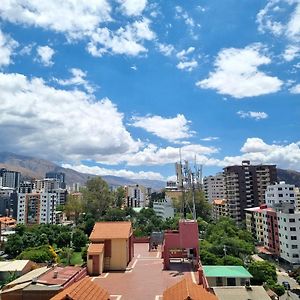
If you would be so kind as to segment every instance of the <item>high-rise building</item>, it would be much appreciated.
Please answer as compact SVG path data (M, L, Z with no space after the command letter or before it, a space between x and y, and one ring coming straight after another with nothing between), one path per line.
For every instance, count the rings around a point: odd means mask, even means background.
M47 172L45 176L46 179L57 179L55 180L59 181L59 187L64 189L66 188L65 177L65 173L61 172Z
M203 182L203 189L205 194L206 200L210 203L211 203L216 199L223 199L225 196L225 188L224 175L223 173L219 173L214 176L210 176L204 177Z
M20 179L21 175L20 172L12 171L2 168L0 171L1 183L3 187L9 187L11 188L18 189L20 184Z
M56 214L57 196L56 192L52 192L38 191L34 190L30 193L18 193L18 198L17 223L20 224L32 225L37 224L56 224Z
M146 206L147 192L146 188L140 185L127 185L129 186L125 186L126 204L127 207L144 207Z
M276 182L277 180L277 171L275 165L251 165L249 161L243 161L241 165L228 166L223 169L224 171L225 186L226 190L225 197L227 201L228 215L239 224L245 219L245 209L248 208L258 206L264 203L265 193L267 186Z

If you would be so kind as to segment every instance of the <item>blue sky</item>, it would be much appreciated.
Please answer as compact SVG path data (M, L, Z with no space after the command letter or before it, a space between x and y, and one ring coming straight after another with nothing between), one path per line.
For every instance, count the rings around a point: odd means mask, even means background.
M204 1L94 0L56 0L50 1L18 0L3 0L0 7L0 149L45 158L76 170L102 175L107 174L134 178L167 179L174 175L174 164L179 158L179 147L184 158L191 161L196 157L203 166L205 175L213 174L227 165L240 163L244 159L250 159L255 163L276 163L279 167L300 170L300 102L300 0Z

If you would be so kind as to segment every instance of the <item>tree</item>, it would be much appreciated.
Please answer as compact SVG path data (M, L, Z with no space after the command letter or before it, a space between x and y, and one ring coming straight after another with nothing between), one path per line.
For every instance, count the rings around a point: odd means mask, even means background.
M91 217L89 217L85 222L84 228L84 232L89 236L91 233L95 224L95 219L94 219Z
M73 215L75 220L75 224L78 224L78 221L80 214L84 212L84 205L83 200L81 195L69 194L68 193L67 199L66 206L65 204L64 210L69 217Z
M200 253L201 263L204 265L219 265L220 263L220 259L214 254L205 250L201 250Z
M242 266L244 265L243 260L237 257L232 256L228 255L227 255L222 258L222 265L237 266Z
M56 262L57 260L57 256L52 247L48 245L43 245L43 246L27 248L22 253L18 255L17 259L26 259L39 263Z
M115 206L118 208L122 208L123 205L125 200L125 192L124 188L120 186L120 188L119 186L115 192Z
M70 244L71 238L71 234L68 232L62 232L60 233L59 233L57 237L56 242L58 248L62 248L68 246Z
M72 242L74 250L77 252L81 251L81 248L85 246L86 246L87 240L87 238L83 231L77 229L77 230L74 231L72 239Z
M112 193L109 188L108 184L100 177L95 177L88 180L86 184L86 188L82 190L83 194L83 199L84 209L86 213L90 213L97 221L104 215L108 208L112 205L113 201L113 197Z
M126 212L123 210L119 208L109 208L106 213L104 217L104 220L107 221L124 221L126 218Z
M275 283L277 281L276 266L266 261L255 261L257 262L252 262L249 266L248 271L252 274L253 278L252 277L251 282L254 284L262 284L265 282L270 281Z
M8 236L7 241L5 245L5 252L10 255L14 257L21 253L24 248L24 245L21 237L17 234L13 234Z
M285 294L285 287L284 289L283 285L276 283L278 284L274 284L269 286L268 287L276 293L279 297Z

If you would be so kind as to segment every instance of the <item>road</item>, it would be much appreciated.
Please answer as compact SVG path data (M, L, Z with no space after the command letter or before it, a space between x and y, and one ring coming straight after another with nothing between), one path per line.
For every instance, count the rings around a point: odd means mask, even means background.
M292 292L298 289L299 289L299 296L300 294L300 286L296 281L296 280L288 276L289 275L285 272L279 272L278 270L277 274L278 278L278 283L282 283L284 281L290 282L289 283L291 287L291 291L287 292L282 296L278 299L283 300L298 300L300 299L298 295Z

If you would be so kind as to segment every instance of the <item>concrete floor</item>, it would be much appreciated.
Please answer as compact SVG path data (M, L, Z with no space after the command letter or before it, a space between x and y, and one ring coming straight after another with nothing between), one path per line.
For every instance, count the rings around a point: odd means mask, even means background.
M180 263L182 262L172 263L171 264L170 270L163 270L163 262L160 250L151 252L148 252L148 244L135 244L134 249L135 256L131 263L130 263L126 272L111 272L103 274L98 277L94 277L93 281L109 291L112 300L161 300L163 292L166 288L171 286L181 280L184 276L188 276L192 278L195 283L197 280L197 273L192 271L191 266L188 262Z

